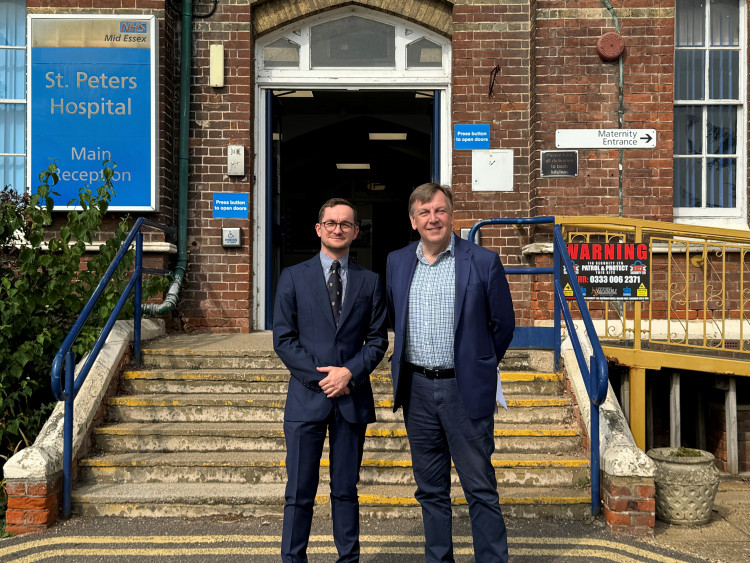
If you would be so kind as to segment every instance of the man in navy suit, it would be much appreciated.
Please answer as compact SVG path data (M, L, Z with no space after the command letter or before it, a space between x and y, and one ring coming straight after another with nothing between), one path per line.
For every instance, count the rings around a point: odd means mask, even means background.
M321 251L310 260L283 270L278 283L274 310L273 337L275 350L291 374L285 408L284 429L287 451L286 463L287 477L281 552L283 561L305 562L324 440L328 431L333 535L341 563L359 561L359 508L357 486L367 423L375 421L374 401L369 376L384 356L388 344L385 320L386 311L381 280L378 275L349 261L349 249L358 232L356 211L349 201L337 198L327 201L320 209L316 231L321 240Z
M507 533L500 507L495 472L490 459L494 448L494 416L498 401L504 403L497 376L497 367L511 341L515 326L514 310L504 270L497 254L453 235L453 200L450 188L430 183L417 187L410 197L409 211L412 227L420 234L420 241L390 254L387 261L386 296L395 338L391 367L394 390L394 411L403 406L417 489L415 495L422 508L425 537L425 555L428 562L453 561L451 496L451 458L455 466L469 506L475 559L478 563L507 561Z

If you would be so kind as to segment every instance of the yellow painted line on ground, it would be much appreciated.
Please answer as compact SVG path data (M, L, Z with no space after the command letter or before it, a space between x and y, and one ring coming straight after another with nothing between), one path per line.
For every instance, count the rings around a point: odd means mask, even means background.
M570 402L568 399L507 399L507 403L508 407L562 407L569 406ZM379 400L375 402L376 407L387 408L393 408L393 400Z
M507 402L508 407L560 407L569 406L569 400L565 399L508 399Z
M219 535L215 536L136 536L128 537L106 536L76 536L49 538L28 541L0 550L0 557L8 557L25 551L50 547L54 548L7 561L29 563L53 557L74 556L148 556L152 557L212 555L277 555L281 538L277 535L248 536L244 535ZM509 537L509 550L512 556L546 557L557 556L577 557L585 561L597 559L626 563L647 560L662 563L679 563L680 560L626 544L611 541L585 538L515 537ZM360 537L362 544L362 553L368 555L385 554L422 555L423 546L401 546L392 544L407 543L422 543L419 536L393 535L364 535ZM255 547L249 546L197 548L112 548L117 545L158 544L164 545L179 544L188 545L201 543L244 543L248 544L271 543L274 547ZM455 536L454 541L457 547L454 552L459 555L472 555L472 536ZM308 551L314 554L336 554L335 545L321 546L311 545ZM68 544L106 544L108 548L59 548ZM312 535L309 543L332 543L332 537L324 535ZM634 559L624 553L639 557ZM556 545L559 547L538 547ZM460 545L468 543L468 548Z
M508 381L515 381L513 382L523 381L527 382L534 381L556 381L560 380L560 376L556 373L542 372L501 372L501 381L505 382Z
M392 430L382 429L369 428L366 432L366 436L375 437L403 437L407 436L405 428Z
M493 434L498 437L505 437L509 436L518 437L530 436L535 437L574 437L579 435L579 431L575 429L540 429L536 430L532 429L522 429L514 430L508 429L498 430L496 429Z
M138 407L144 406L157 407L177 406L188 407L198 407L205 408L225 406L257 406L271 408L284 408L284 401L245 399L236 403L227 399L222 403L218 401L197 401L188 399L185 401L176 400L168 401L152 399L136 399L129 397L114 397L109 400L109 404L115 406Z
M227 382L286 382L288 379L288 374L258 375L254 374L248 377L242 378L238 378L224 377L226 374L206 373L194 373L192 372L178 373L176 377L171 377L165 378L159 377L155 377L153 372L147 371L127 371L122 374L125 380L155 380L176 383L182 380L188 380L209 381L213 380ZM245 368L249 370L254 368Z
M534 504L553 505L570 505L590 502L590 496L583 495L579 497L553 497L549 496L529 497L500 497L500 505L530 505ZM377 505L418 506L417 500L413 497L386 497L378 495L364 494L359 494L359 504ZM467 505L468 503L464 497L456 497L451 499L451 504L455 506ZM316 496L316 503L324 504L329 502L329 497L325 495L320 494Z
M576 437L581 433L575 429L494 429L494 436L499 437L522 437L526 436L537 437ZM407 434L405 429L383 429L371 428L366 431L366 436L377 437L405 437Z

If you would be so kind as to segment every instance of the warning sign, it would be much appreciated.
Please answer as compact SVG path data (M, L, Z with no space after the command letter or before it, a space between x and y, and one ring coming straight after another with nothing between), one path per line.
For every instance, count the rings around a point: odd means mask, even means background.
M567 246L569 255L574 264L575 274L584 296L586 300L641 301L648 301L650 296L649 251L647 243L569 243ZM573 294L568 273L564 267L561 282L565 296L571 299Z

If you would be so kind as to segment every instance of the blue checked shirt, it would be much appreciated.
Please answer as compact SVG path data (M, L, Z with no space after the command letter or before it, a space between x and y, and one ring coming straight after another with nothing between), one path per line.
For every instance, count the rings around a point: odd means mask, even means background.
M342 303L343 305L346 294L348 275L348 254L339 260L340 266L340 273L342 280ZM334 260L322 251L320 253L320 259L324 276L327 281L331 273L331 267L334 261Z
M448 247L442 252L432 264L428 263L423 254L423 248L421 240L416 248L417 264L411 283L409 294L405 358L407 362L424 367L435 369L454 368L454 314L455 292L455 235L452 234Z

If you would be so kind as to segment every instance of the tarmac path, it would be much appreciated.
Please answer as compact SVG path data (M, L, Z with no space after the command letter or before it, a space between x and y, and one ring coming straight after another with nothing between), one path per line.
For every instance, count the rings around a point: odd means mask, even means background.
M41 533L0 540L0 561L17 563L48 562L165 562L247 562L268 563L279 560L281 518L213 519L188 520L165 518L73 518ZM510 561L519 563L542 562L577 563L607 561L622 563L652 562L667 563L713 561L721 560L698 557L637 538L617 537L608 532L601 517L585 522L566 520L508 518ZM421 521L413 519L362 520L362 563L400 563L424 561ZM316 515L308 553L312 563L335 562L336 553L330 532L330 520L323 515ZM456 561L462 563L474 561L468 519L461 518L454 521L454 541Z

